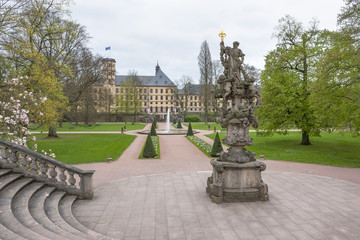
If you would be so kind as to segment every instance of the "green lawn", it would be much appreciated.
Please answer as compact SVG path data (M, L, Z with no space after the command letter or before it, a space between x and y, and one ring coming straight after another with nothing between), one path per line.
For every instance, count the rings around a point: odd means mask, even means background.
M253 146L245 147L258 155L255 156L264 155L265 159L280 160L319 164L346 167L360 167L360 137L354 137L349 134L333 133L322 132L320 137L311 137L310 140L313 145L305 146L299 144L301 140L301 132L289 132L289 135L281 135L275 134L272 136L260 136L255 133L250 133L250 137L254 138ZM227 134L225 133L218 133L221 139ZM214 140L215 134L206 135Z
M127 124L121 123L111 123L91 124L87 124L89 125L83 124L79 124L77 125L69 123L63 123L63 124L62 128L58 127L57 126L57 131L109 131L121 131L121 129L125 126L128 131L131 130L137 130L142 129L144 128L146 124L135 123L133 126L131 123ZM30 132L31 131L45 131L45 133L48 129L43 126L36 125L36 126L29 127Z
M205 122L192 122L191 125L193 129L202 130L208 130L208 126L209 124L210 126L210 130L214 130L214 128L215 126L217 130L221 130L222 128L219 124L212 122L208 124L208 125L204 123ZM188 127L188 123L184 123L184 125Z
M48 152L50 148L55 154L57 160L69 164L89 163L96 162L106 162L108 157L116 160L131 143L132 143L136 136L123 134L69 134L63 135L59 138L46 138L47 134L34 134L37 138L36 142L38 145L38 153L42 150ZM33 143L30 143L30 148L33 149Z

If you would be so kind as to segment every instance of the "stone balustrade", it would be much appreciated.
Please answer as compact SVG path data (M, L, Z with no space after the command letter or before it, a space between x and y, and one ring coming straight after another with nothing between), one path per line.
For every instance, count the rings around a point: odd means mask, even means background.
M36 180L44 182L48 185L53 186L60 190L64 191L70 194L75 195L83 199L92 199L93 195L93 182L92 177L95 170L83 170L66 164L32 150L7 141L0 138L0 166L4 168L11 168L15 172L19 172L23 174L27 177L35 178Z

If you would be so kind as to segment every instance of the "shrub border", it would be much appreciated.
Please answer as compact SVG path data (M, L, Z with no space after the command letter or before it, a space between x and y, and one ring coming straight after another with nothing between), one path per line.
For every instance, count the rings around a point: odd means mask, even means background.
M195 136L185 136L190 142L206 155L210 158L214 158L211 156L211 152L212 146L206 142ZM208 151L198 144L196 144L198 143L192 140L195 139L204 144L205 145L209 146L209 149L211 150ZM191 139L192 138L194 139Z

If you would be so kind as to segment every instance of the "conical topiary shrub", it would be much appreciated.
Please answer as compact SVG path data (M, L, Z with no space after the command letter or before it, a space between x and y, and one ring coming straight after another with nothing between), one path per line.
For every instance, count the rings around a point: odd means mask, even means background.
M145 145L142 156L144 158L152 158L156 156L157 155L152 141L150 133L149 133L146 140Z
M180 118L178 121L177 128L182 128L181 122Z
M215 157L216 156L221 152L223 151L222 145L219 137L218 133L217 131L216 135L212 149L211 154L211 156Z
M189 122L188 131L187 132L187 136L193 136L193 132L191 124L191 122Z
M157 126L157 123L156 119L154 119L153 124L156 130Z
M150 134L152 136L157 136L155 128L155 126L156 125L152 124Z

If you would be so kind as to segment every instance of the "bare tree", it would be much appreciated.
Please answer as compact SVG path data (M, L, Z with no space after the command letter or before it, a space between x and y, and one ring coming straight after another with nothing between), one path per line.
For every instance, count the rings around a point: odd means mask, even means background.
M85 47L80 47L73 56L71 63L72 76L64 78L62 83L64 95L68 97L69 101L69 105L70 111L66 116L68 118L77 122L80 119L84 119L85 123L89 123L90 115L95 111L97 102L92 93L92 85L96 83L100 83L103 79L102 78L102 59L99 55L94 56L89 49Z
M195 91L193 87L192 88L193 79L189 76L185 76L185 75L181 77L177 82L178 87L182 89L182 93L180 95L178 92L176 98L180 106L181 112L184 118L186 116L188 111L188 107L189 95L191 95L195 93Z
M208 124L208 113L211 101L211 95L212 97L211 91L213 80L213 63L211 59L211 55L207 41L204 41L201 46L200 53L198 57L198 63L200 70L200 74L201 94L202 96L205 113L205 124Z
M125 121L126 123L127 115L131 112L133 112L134 119L133 120L135 123L137 113L140 111L141 107L141 102L139 99L139 95L137 87L142 85L140 78L137 76L137 72L134 70L130 70L126 79L122 84L122 86L124 90L123 94L121 94L117 100L119 104L118 110L125 113Z

